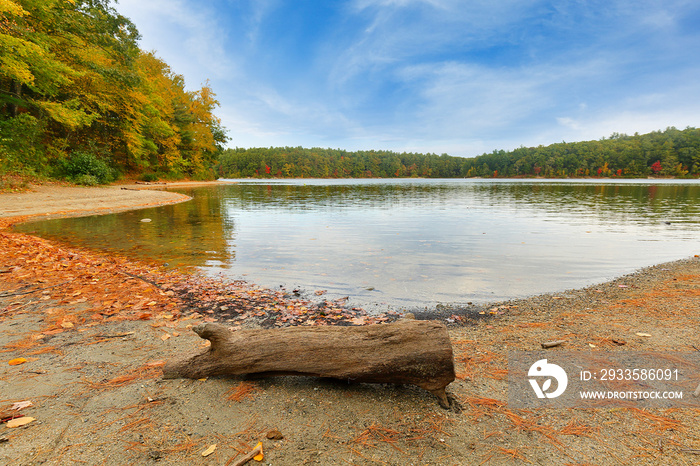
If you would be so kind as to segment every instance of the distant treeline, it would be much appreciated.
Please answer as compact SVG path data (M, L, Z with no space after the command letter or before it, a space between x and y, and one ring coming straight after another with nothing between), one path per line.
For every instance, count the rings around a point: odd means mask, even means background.
M237 149L227 149L219 157L218 176L231 178L246 177L270 178L275 177L360 178L365 177L420 177L443 178L466 177L636 177L656 176L695 177L700 176L700 130L693 128L679 130L672 128L643 135L613 134L610 138L594 141L555 144L528 148L522 147L509 152L501 150L471 158L456 157L443 154L400 153L388 151L348 151L336 149L290 147Z
M388 151L359 151L353 152L337 149L290 147L275 148L227 149L221 155L219 161L219 176L233 178L246 177L313 177L317 178L426 177L448 178L461 176L465 159L446 155L410 153L399 153Z

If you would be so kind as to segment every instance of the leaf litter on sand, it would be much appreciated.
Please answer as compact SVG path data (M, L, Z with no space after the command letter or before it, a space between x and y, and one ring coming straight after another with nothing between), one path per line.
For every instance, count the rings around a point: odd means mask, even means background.
M59 302L53 313L47 315L48 326L43 332L75 331L91 323L124 320L148 320L159 315L171 315L174 322L187 315L199 314L207 321L218 321L234 327L251 320L266 328L299 325L362 325L389 321L394 318L386 315L370 316L363 309L347 307L346 299L313 301L301 299L283 290L275 291L255 286L242 281L225 282L177 271L166 271L157 265L139 263L116 256L107 257L81 248L67 248L56 242L1 229L13 222L5 218L0 224L0 244L4 266L8 268L7 281L16 284L25 296L39 296ZM8 308L0 316L12 314L17 309ZM30 346L42 344L36 339ZM75 310L68 314L71 305Z

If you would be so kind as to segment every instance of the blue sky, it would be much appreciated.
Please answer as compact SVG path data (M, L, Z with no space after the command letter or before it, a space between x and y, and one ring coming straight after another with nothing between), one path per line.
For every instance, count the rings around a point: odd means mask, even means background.
M208 79L222 106L216 112L229 132L231 147L301 146L445 153L469 157L494 150L609 137L614 132L633 134L674 127L700 126L700 3L696 0L595 0L549 1L527 0L209 0L120 0L115 8L134 22L142 35L141 47L164 59L175 72L184 76L189 89L198 89Z

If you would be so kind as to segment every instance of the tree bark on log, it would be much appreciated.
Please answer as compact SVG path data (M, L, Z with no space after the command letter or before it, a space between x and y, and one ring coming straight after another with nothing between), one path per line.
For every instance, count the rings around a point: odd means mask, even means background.
M192 329L201 337L210 341L211 345L206 352L181 360L170 361L163 367L164 378L188 378L197 379L209 376L255 374L259 376L296 375L327 377L355 382L410 384L416 385L434 394L445 409L450 407L444 388L455 379L452 347L446 327L438 322L403 320L394 323L349 327L326 326L232 331L222 325L210 323L198 325Z

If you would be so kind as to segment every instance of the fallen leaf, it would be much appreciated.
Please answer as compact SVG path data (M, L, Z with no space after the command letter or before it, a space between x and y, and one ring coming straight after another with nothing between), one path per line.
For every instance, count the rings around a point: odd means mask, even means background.
M23 364L27 362L27 360L28 359L24 358L19 357L21 358L16 358L9 361L8 364L11 366L19 365Z
M35 419L36 418L25 416L23 417L18 418L8 421L6 424L7 427L10 428L20 427L28 424L34 421Z
M255 448L259 448L261 452L252 458L257 461L262 461L264 457L263 453L263 449L262 442L258 442L258 443Z
M216 450L217 446L217 444L213 444L201 453L202 457L206 457L210 455Z
M60 324L62 328L66 329L70 328L74 328L74 324L72 322L68 321L64 321Z
M33 404L32 402L27 400L27 401L16 402L12 405L11 410L19 410L32 406Z
M171 335L166 333L160 336L161 340L165 341L170 338L171 338Z

